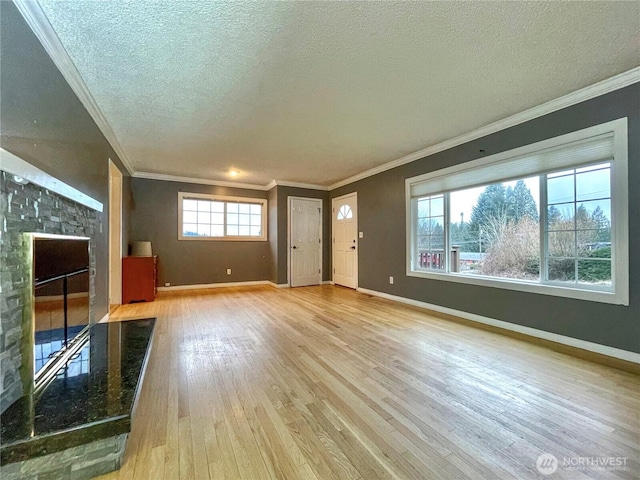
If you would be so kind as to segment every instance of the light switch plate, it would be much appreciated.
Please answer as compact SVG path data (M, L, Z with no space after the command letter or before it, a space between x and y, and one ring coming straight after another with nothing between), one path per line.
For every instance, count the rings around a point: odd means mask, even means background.
M364 237L364 233L363 232L359 232L359 238L363 238Z

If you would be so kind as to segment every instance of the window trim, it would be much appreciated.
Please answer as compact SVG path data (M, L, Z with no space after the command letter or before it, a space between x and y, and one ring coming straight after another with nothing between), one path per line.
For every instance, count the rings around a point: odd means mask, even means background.
M406 233L406 276L416 277L532 293L629 306L629 257L628 168L628 122L625 116L619 119L493 155L413 177L405 179ZM494 277L473 277L458 273L416 270L413 268L412 255L417 224L413 217L413 203L416 198L411 196L412 186L438 178L515 160L517 157L587 139L595 136L613 133L613 159L611 163L611 197L612 288L608 291L593 288L586 285L570 285L548 282L542 283ZM449 239L449 215L445 210L445 251L448 251ZM514 180L514 178L496 178L495 183ZM430 195L448 192L434 192Z
M267 199L261 198L245 197L227 196L211 194L194 193L186 192L178 192L178 240L197 241L241 241L245 242L264 241L268 241L267 228ZM227 235L219 237L211 236L197 236L183 235L183 199L198 199L230 203L244 203L257 204L261 205L261 236L229 236ZM225 230L226 228L226 215L225 217Z

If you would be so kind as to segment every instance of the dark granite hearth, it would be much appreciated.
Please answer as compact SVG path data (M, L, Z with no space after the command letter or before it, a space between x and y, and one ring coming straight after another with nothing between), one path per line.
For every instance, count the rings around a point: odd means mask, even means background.
M128 433L131 425L131 418L150 348L155 319L144 319L127 321L96 324L91 327L86 343L75 358L58 375L36 400L31 396L23 397L11 405L0 417L1 446L0 451L0 466L23 461L108 438Z

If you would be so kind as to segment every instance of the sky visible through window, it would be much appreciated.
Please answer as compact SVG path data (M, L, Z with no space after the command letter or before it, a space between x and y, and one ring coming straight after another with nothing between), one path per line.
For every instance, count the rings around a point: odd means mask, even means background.
M417 199L417 261L420 268L444 270L447 261L451 264L448 268L451 272L534 281L547 281L611 285L611 170L609 162L585 167L575 168L450 192L449 195L435 195ZM449 239L450 247L458 253L451 257L444 252L445 238ZM444 225L443 208L447 203L449 211L449 225ZM435 208L433 202L440 202L441 208Z
M628 217L626 210L628 171L625 150L627 146L626 121L620 120L540 142L471 163L468 168L450 167L406 179L406 207L410 222L407 226L407 274L416 277L445 279L449 281L627 305L628 301Z
M470 220L473 206L477 203L479 197L486 188L481 186L454 192L452 192L450 200L450 221L456 223L461 221L461 215L466 223ZM584 185L585 191L596 193L608 190L610 179L608 174L603 174L602 171L598 171L584 179ZM539 178L536 176L524 180L525 185L529 188L537 206L539 207L540 203ZM610 205L607 203L601 206L601 207L607 218L611 218ZM503 186L514 188L516 184L517 180L507 182L503 182ZM561 171L556 175L561 175Z

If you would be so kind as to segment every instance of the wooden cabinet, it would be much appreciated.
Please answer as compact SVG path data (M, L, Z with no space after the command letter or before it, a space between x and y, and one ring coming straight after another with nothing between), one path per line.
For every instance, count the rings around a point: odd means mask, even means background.
M123 286L122 299L123 304L134 302L146 301L149 302L154 300L157 292L157 256L151 257L126 257L122 259L123 263L122 273L123 277L122 288Z

